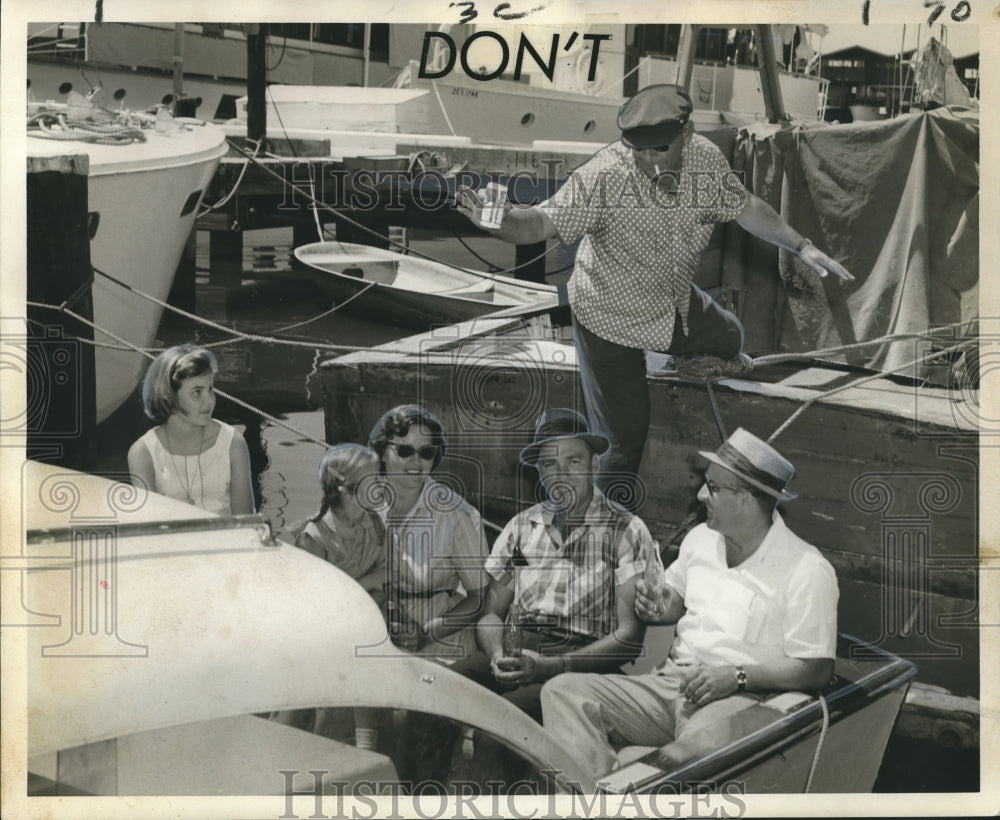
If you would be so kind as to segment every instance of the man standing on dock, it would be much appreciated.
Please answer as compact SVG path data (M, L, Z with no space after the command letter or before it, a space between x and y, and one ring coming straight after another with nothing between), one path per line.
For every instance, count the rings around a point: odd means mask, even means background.
M689 119L693 105L686 89L675 85L651 85L640 91L622 106L617 117L622 138L598 151L574 172L552 198L532 208L507 208L496 237L515 244L531 244L556 237L567 245L580 241L568 289L573 318L582 392L591 427L607 437L612 445L601 461L600 486L621 502L636 510L643 498L634 485L648 432L650 407L646 378L645 349L686 356L709 355L734 362L734 373L747 368L750 360L742 353L743 329L738 319L692 283L716 223L734 220L757 237L794 252L822 278L830 272L846 282L852 274L785 223L772 208L746 189L717 146L695 132ZM459 188L459 208L476 223L484 205L477 191Z
M683 541L678 558L664 572L657 590L640 578L636 583L636 613L645 624L677 624L669 656L652 673L634 676L570 674L551 679L541 693L544 726L566 747L578 750L583 765L596 778L607 774L620 763L616 748L628 745L660 747L751 705L766 692L822 689L832 677L836 649L838 584L833 568L817 549L789 531L776 509L777 503L797 497L785 487L794 473L794 466L769 445L740 427L713 453L701 452L710 462L699 496L708 513L707 522L693 529Z

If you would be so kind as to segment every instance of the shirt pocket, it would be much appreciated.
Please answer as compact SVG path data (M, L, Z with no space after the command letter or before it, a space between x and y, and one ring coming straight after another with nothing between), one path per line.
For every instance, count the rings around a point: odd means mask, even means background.
M751 616L755 601L757 596L748 588L730 579L723 579L718 585L715 596L716 600L714 619L719 627L725 634L738 638L750 640L747 636L751 626ZM755 628L759 631L760 623Z
M767 619L768 609L767 602L760 596L754 593L750 593L752 598L749 609L747 623L744 635L744 639L749 643L756 644L761 642L762 634Z

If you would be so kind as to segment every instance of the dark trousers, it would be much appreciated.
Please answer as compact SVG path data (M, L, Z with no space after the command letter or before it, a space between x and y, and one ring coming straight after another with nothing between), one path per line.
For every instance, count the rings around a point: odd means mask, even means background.
M416 784L426 781L432 781L445 785L450 771L452 758L459 735L459 727L430 714L410 712L401 728L396 755L397 771L402 781ZM499 781L508 785L529 777L538 789L545 790L545 781L535 779L537 772L527 771L523 761L501 743L479 732L475 741L474 758L468 774L468 782L478 786L484 794L490 781ZM538 722L542 722L540 695L543 683L535 683L512 688L497 681L493 674L489 657L480 650L448 667L501 696ZM608 664L608 672L622 672L613 661Z
M641 506L644 495L636 482L650 423L650 401L646 378L645 350L612 343L596 335L574 319L574 329L580 374L580 384L591 429L607 437L611 443L609 450L601 457L598 484L607 495L634 510ZM677 355L707 354L732 359L743 349L743 329L738 317L723 308L706 293L692 284L688 318L688 333L684 334L679 310L676 314L672 340L666 352Z
M431 781L445 784L451 767L451 760L459 735L459 726L428 714L412 712L406 718L400 733L397 760L397 769L401 780L415 783ZM494 677L489 658L480 650L448 667L500 695L541 724L540 683L512 688L501 685ZM519 778L519 761L505 750L502 744L482 735L477 738L472 780L494 779L509 782Z

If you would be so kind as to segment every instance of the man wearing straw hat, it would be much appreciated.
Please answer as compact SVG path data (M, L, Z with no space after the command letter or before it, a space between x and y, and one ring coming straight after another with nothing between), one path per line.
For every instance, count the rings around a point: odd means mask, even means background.
M597 778L620 764L616 750L626 745L658 747L742 709L768 692L820 689L830 680L834 667L838 589L834 570L818 550L789 531L776 509L777 503L797 497L787 487L795 468L772 447L740 427L713 453L701 452L710 463L698 496L707 509L707 521L686 535L677 560L666 569L658 591L637 580L636 613L646 624L676 624L676 634L667 658L651 673L637 676L568 674L550 680L541 691L544 726L569 748L578 749L585 766Z
M709 355L725 361L730 372L741 372L750 361L742 352L743 330L740 321L692 282L716 224L735 220L753 235L796 254L816 275L850 281L852 274L788 225L768 204L746 190L718 147L693 130L691 97L682 86L659 84L645 87L621 106L617 122L622 138L603 148L574 170L566 182L549 200L531 208L507 208L501 223L483 223L484 196L464 187L457 190L459 209L480 226L495 231L497 238L520 245L557 238L567 245L580 241L568 287L584 401L591 427L609 438L611 446L601 461L600 485L635 510L643 499L635 484L649 428L650 404L646 380L646 349L690 357Z

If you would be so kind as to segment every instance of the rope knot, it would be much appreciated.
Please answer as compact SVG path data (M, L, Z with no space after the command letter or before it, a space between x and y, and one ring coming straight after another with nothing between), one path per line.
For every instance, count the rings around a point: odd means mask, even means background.
M741 352L732 358L722 358L706 354L687 356L675 356L675 366L678 377L685 380L694 381L713 381L734 376L743 375L753 369L753 360L748 354Z

